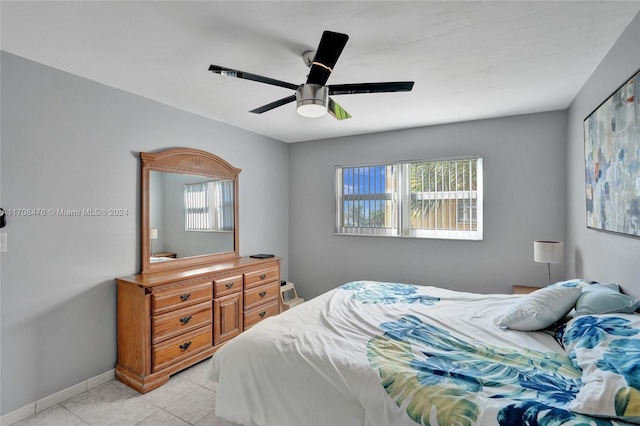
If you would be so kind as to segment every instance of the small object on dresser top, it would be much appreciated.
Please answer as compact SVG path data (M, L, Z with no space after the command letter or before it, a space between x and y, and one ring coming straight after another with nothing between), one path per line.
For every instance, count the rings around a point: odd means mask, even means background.
M251 258L255 258L262 259L275 257L275 255L273 254L255 254L250 256Z
M177 253L173 252L157 252L152 254L153 257L158 257L173 258L177 258Z

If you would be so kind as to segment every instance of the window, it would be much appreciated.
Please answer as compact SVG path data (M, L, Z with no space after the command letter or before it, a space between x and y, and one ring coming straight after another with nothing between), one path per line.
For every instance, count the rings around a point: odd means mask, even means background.
M338 211L338 233L352 234L397 235L397 214L396 210L397 200L397 166L393 165L381 166L351 167L336 168L336 181L340 183L338 190L342 209Z
M482 158L470 158L400 163L383 165L336 167L336 233L354 235L373 235L478 240L482 240Z
M233 231L233 181L229 180L217 180L211 181L184 185L185 211L185 230L190 231Z

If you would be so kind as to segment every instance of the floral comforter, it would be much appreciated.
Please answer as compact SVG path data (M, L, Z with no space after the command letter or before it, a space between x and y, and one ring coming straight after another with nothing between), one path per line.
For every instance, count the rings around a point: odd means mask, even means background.
M515 301L518 295L481 295L425 286L363 281L349 283L274 317L268 318L222 347L211 360L208 376L217 382L216 415L246 425L497 425L602 425L625 424L622 420L612 418L608 412L586 411L589 415L571 411L584 386L578 359L590 333L601 333L599 343L615 332L601 326L592 332L559 334L559 344L553 332L525 332L499 329L495 322ZM625 359L624 364L636 381L627 386L633 393L640 373L640 360ZM625 337L634 334L634 328L625 323ZM560 343L572 345L567 351ZM635 332L640 336L640 326Z

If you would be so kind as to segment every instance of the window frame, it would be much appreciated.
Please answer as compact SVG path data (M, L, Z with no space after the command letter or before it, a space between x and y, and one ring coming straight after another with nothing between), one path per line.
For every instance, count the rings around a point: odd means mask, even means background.
M398 161L394 162L335 166L335 222L334 235L362 236L380 236L396 238L416 238L479 241L483 241L483 158L478 155L465 156L426 160ZM458 201L454 209L455 217L454 224L475 224L476 230L440 229L412 228L411 216L412 212L411 202L412 198L411 185L411 166L415 164L446 162L450 163L456 161L475 161L475 189L436 191L430 191L434 194L449 193L449 199L459 199L462 193L468 194L467 199L473 203L470 209L475 210L475 220L460 221L458 217ZM343 174L345 169L368 168L373 167L392 167L395 173L394 192L384 198L393 200L394 219L394 225L386 228L368 227L344 227L344 205L345 199ZM360 199L367 199L366 193L358 195ZM374 198L381 198L375 193L368 194L376 194Z
M396 164L370 164L366 165L342 166L336 166L335 170L336 212L336 234L345 235L366 235L389 236L395 236L398 232L398 226L388 227L354 227L344 226L344 210L343 177L343 173L344 169L387 167L392 167L392 174L393 184L397 185L398 178L397 177L398 172ZM394 215L397 215L397 191L391 193L383 192L371 192L359 194L348 194L354 200L367 201L380 200L391 201L391 207L394 211ZM340 201L338 201L338 192L341 194ZM359 233L354 232L355 229L361 229ZM373 195L372 197L365 197L366 194ZM338 205L343 206L338 210Z

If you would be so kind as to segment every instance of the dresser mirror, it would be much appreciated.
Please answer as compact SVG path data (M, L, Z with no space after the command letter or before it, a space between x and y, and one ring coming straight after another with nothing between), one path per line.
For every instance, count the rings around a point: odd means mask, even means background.
M222 159L210 153L196 149L178 148L155 153L141 153L142 169L142 207L141 211L142 273L174 269L239 257L238 205L238 176L241 170L234 167Z

